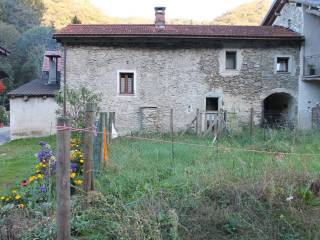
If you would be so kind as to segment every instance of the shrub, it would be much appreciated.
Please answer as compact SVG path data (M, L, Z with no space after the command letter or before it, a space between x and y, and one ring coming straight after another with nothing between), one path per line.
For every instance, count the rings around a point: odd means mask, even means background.
M78 128L84 128L85 126L84 119L85 121L85 112L86 104L90 102L91 103L95 104L97 108L97 113L99 110L99 105L101 101L101 94L97 94L93 92L85 87L81 87L80 89L67 89L67 105L68 103L67 110L68 114L71 118L72 122L72 126ZM62 95L60 94L56 96L57 101L60 106L61 110L62 109L64 100Z
M7 125L9 124L9 119L8 115L4 106L0 106L0 124Z

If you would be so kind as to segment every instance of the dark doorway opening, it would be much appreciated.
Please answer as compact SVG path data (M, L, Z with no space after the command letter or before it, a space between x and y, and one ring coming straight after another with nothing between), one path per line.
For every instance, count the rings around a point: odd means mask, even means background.
M218 111L219 109L219 98L217 97L209 97L211 98L206 98L206 111Z
M263 115L264 117L263 122L264 126L276 128L281 127L291 127L293 123L294 113L294 100L292 96L290 94L286 93L274 93L266 98L263 103Z

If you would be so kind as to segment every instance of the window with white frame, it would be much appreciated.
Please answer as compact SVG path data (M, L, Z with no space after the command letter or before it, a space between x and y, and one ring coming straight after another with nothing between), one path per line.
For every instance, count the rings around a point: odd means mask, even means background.
M225 65L227 70L236 70L237 68L237 52L235 51L226 51L226 65Z
M282 73L280 72L286 73L284 72L289 72L289 66L290 58L288 57L277 57L277 62L276 69L277 67L277 72L278 72Z
M121 72L117 73L120 75L118 76L119 82L119 94L122 95L133 95L135 94L134 90L135 92L135 73L133 72Z

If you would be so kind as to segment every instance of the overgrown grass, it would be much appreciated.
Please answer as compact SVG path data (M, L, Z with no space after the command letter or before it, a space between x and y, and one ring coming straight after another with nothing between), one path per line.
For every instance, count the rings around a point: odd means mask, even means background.
M174 144L174 157L172 157L171 143L124 138L115 140L110 149L110 160L111 164L107 170L101 174L97 182L98 190L103 194L94 197L92 207L80 214L75 210L74 224L78 226L74 234L80 239L316 239L320 237L319 200L316 196L318 190L310 191L310 185L318 181L320 167L319 156L307 155L283 155L276 152L308 154L320 153L320 134L285 131L259 130L251 140L248 133L234 134L224 137L216 144L212 145L212 140L208 138L197 138L191 135L174 137L175 141L194 144L199 144L204 146ZM170 135L153 135L142 135L155 139L170 140ZM260 151L271 151L276 153L247 152L243 149L254 149ZM226 149L222 147L231 147L236 149Z
M133 135L137 137L157 139L162 141L149 141L144 139L122 138L114 140L109 150L110 164L106 170L100 170L95 183L97 191L90 193L87 199L89 206L87 210L83 210L84 195L79 194L72 197L72 234L75 239L138 239L173 239L250 239L320 239L320 159L319 155L311 155L320 153L320 134L316 132L307 133L284 130L257 130L251 139L248 132L226 134L214 145L211 138L198 138L192 135L175 135L174 140L173 153L169 134L153 134ZM55 227L54 216L40 218L38 226L22 233L22 239L54 239ZM243 151L246 149L257 150L257 152Z
M9 188L9 189L13 186L20 182L26 177L34 171L34 163L36 162L36 158L35 154L39 151L39 147L38 143L41 141L46 141L55 146L55 137L47 137L45 138L35 138L19 140L12 141L0 146L0 167L1 171L0 176L0 192L4 191Z

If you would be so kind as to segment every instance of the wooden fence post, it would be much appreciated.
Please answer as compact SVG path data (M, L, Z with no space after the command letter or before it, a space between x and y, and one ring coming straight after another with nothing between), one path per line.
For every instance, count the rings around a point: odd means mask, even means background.
M174 136L173 137L174 133L174 129L173 114L173 109L170 109L170 121L171 137L171 146L172 160L172 164L175 172L175 165L174 160L175 162L174 149L174 138L173 140Z
M94 115L95 107L93 103L87 103L86 107L85 118L85 127L87 130L84 134L84 161L85 159L84 166L84 183L83 187L86 194L90 191L94 190L93 179L93 151L94 135L93 130L94 132L93 126L94 128Z
M109 112L108 117L109 117L108 122L108 144L111 144L112 140L112 128L113 124L115 127L115 112Z
M202 134L203 124L203 113L200 112L199 115L199 136L203 135ZM205 117L205 112L204 115Z
M71 133L69 128L70 126L70 120L64 117L59 117L57 120L57 125L61 128L66 127L66 129L62 129L57 131L57 213L56 217L57 225L57 240L68 240L71 238L70 223L70 168L70 143Z
M196 112L196 135L198 136L200 131L199 130L199 109L197 109Z
M250 133L251 139L253 137L253 133L254 121L254 110L252 107L250 110Z

